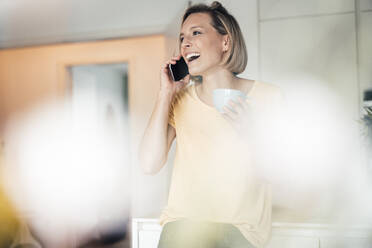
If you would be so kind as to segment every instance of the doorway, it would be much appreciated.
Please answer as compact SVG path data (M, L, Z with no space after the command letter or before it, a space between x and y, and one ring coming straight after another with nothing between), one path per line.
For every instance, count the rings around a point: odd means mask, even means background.
M74 119L82 120L81 116L96 128L106 127L110 133L116 138L128 140L124 141L129 145L128 112L128 63L114 63L112 64L87 64L70 66L68 69L71 81L70 91L72 112ZM109 191L104 198L107 203L102 203L103 206L108 206L109 211L104 207L97 214L97 227L95 231L100 234L87 241L79 247L130 247L130 205L131 200L130 185L130 174L131 176L129 153L129 146L123 152L127 162L123 163L122 168L119 169L121 175L114 175L115 178L106 178L107 183L120 179L123 183L112 185L113 191ZM112 211L112 204L118 205L118 212ZM109 171L111 166L108 162L107 168Z

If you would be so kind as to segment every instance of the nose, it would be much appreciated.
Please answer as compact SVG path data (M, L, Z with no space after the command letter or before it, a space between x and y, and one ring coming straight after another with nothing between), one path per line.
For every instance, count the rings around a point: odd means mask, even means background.
M187 48L191 47L191 42L185 37L184 36L181 47L183 48Z

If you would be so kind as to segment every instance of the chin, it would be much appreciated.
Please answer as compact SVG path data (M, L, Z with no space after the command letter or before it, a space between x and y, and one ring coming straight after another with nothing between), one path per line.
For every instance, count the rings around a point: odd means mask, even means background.
M194 65L191 67L189 67L189 74L192 76L202 76L205 74L213 73L215 71L220 69L219 65L216 61L216 63L202 64L198 65Z
M197 68L193 67L195 68L189 68L189 74L192 76L201 76L205 70L202 68Z

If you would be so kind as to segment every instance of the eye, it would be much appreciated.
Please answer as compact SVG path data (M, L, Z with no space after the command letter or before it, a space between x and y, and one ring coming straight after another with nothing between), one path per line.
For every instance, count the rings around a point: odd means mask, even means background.
M202 33L198 31L194 31L193 34L197 33L201 34Z
M180 40L181 43L183 41L183 37L181 37Z

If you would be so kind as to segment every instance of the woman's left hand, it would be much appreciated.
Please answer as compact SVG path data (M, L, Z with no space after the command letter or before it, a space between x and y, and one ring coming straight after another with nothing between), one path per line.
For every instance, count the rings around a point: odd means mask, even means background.
M232 126L237 132L240 136L241 135L245 136L252 131L253 125L252 112L251 107L246 101L246 100L241 97L238 97L238 102L231 100L228 103L229 106L224 106L222 115Z

